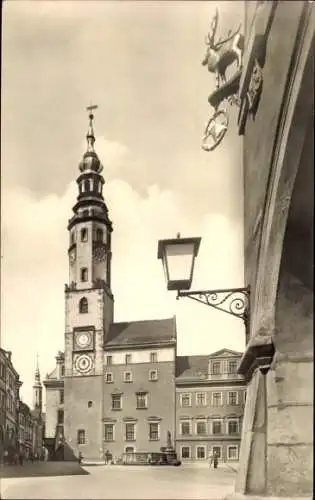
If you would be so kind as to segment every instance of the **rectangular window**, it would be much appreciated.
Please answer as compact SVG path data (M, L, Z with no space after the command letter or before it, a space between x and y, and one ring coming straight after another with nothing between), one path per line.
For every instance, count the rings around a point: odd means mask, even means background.
M181 457L184 459L189 459L190 457L190 447L188 446L183 446L181 449Z
M124 372L123 377L124 382L132 382L133 378L132 380L132 372L128 371L126 372Z
M157 361L157 353L155 352L151 352L150 355L150 362L152 363L156 363Z
M81 231L81 242L87 242L88 240L88 232L87 228L82 228Z
M105 375L106 384L107 383L113 383L114 379L113 378L113 373L109 372L108 371Z
M196 456L197 454L196 458L199 459L205 459L206 457L205 447L203 446L198 446L196 452L197 450Z
M64 411L62 410L58 410L57 415L57 423L59 424L63 424L64 420Z
M109 442L114 441L114 424L105 424L104 427L104 436L105 441Z
M85 430L81 429L77 431L77 444L81 445L84 444L85 444Z
M196 427L196 431L197 435L205 435L206 433L206 422L202 421L198 422L197 421Z
M196 393L196 406L206 406L206 394L203 392L199 392L201 393Z
M244 404L246 401L246 394L247 394L245 389L244 394Z
M148 397L147 393L143 392L136 394L136 405L137 409L143 409L148 408Z
M182 435L190 435L191 433L191 427L190 422L181 422L180 426L181 434Z
M132 360L132 358L131 354L126 354L125 357L125 364L130 364Z
M212 395L212 405L216 407L221 406L222 400L222 393L220 392L214 392Z
M158 374L157 370L150 370L149 373L149 380L152 381L157 381L158 379Z
M81 268L81 273L80 271L81 277L81 281L84 282L88 281L88 269L86 268Z
M217 446L213 446L212 453L213 451L213 455L214 453L217 457L218 458L220 459L221 457L221 447Z
M237 392L235 391L231 391L229 392L228 393L228 405L234 406L237 405Z
M238 460L238 447L236 446L228 446L228 459L231 460Z
M228 421L228 433L229 435L233 435L238 434L238 424L237 420L232 420Z
M237 372L237 361L229 361L228 364L228 374L236 374Z
M149 426L149 440L154 441L158 441L159 439L159 423L150 423Z
M65 373L65 366L63 365L61 365L61 376L63 377Z
M191 394L189 393L184 393L180 395L181 407L190 407L191 405Z
M59 393L59 403L62 404L64 403L64 391L62 388Z
M221 372L221 362L213 362L212 365L212 374L215 375L219 375Z
M135 424L133 423L129 423L125 424L125 440L128 441L134 441L135 439Z
M112 410L121 410L122 408L122 398L121 394L112 394Z
M212 433L215 434L222 434L222 422L218 420L219 421L213 421L212 426Z
M108 365L108 366L112 365L112 357L113 356L110 355L106 356L106 365Z

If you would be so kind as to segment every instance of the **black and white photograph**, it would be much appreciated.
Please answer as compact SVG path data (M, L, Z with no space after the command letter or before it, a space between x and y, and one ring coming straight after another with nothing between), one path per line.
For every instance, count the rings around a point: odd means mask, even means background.
M314 1L305 0L204 0L4 0L2 4L1 85L1 327L0 350L0 499L5 500L26 499L159 500L311 500L313 496L314 365L313 309L314 119Z

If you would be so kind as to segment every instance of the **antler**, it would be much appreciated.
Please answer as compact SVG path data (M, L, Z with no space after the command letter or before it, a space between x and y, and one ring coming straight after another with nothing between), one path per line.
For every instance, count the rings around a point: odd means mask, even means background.
M231 40L240 30L241 28L241 23L238 28L233 32L231 34L231 30L230 29L227 38L222 40L220 39L215 45L215 49L217 49L227 42Z
M214 40L216 33L218 22L219 17L218 10L216 7L215 13L211 21L210 28L210 30L207 36L208 37L208 41L206 41L206 44L212 46L214 45Z

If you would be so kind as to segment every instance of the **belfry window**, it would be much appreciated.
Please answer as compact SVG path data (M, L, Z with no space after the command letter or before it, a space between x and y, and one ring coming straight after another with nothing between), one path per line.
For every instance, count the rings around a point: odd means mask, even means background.
M99 228L97 228L96 233L96 241L101 242L103 241L103 230Z
M82 313L88 313L88 301L86 297L83 297L79 302L79 312Z
M73 231L70 236L70 239L71 245L75 243L75 234Z
M88 179L87 178L84 182L84 191L89 192L90 190L90 183Z
M81 281L84 282L88 281L88 269L86 268L82 268L81 271Z
M82 228L81 231L81 242L87 242L88 240L88 232L87 228Z

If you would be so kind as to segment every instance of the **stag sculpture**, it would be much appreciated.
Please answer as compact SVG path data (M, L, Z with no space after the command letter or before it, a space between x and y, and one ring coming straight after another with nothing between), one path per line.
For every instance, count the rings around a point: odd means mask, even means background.
M215 14L211 22L210 29L206 39L207 50L203 62L202 60L202 65L207 65L209 72L216 74L216 87L218 88L221 83L226 83L226 70L229 65L231 65L236 59L238 68L241 68L242 62L242 53L244 46L244 36L240 34L241 25L233 32L230 31L225 39L219 39L216 43L215 40L219 17L217 8Z

